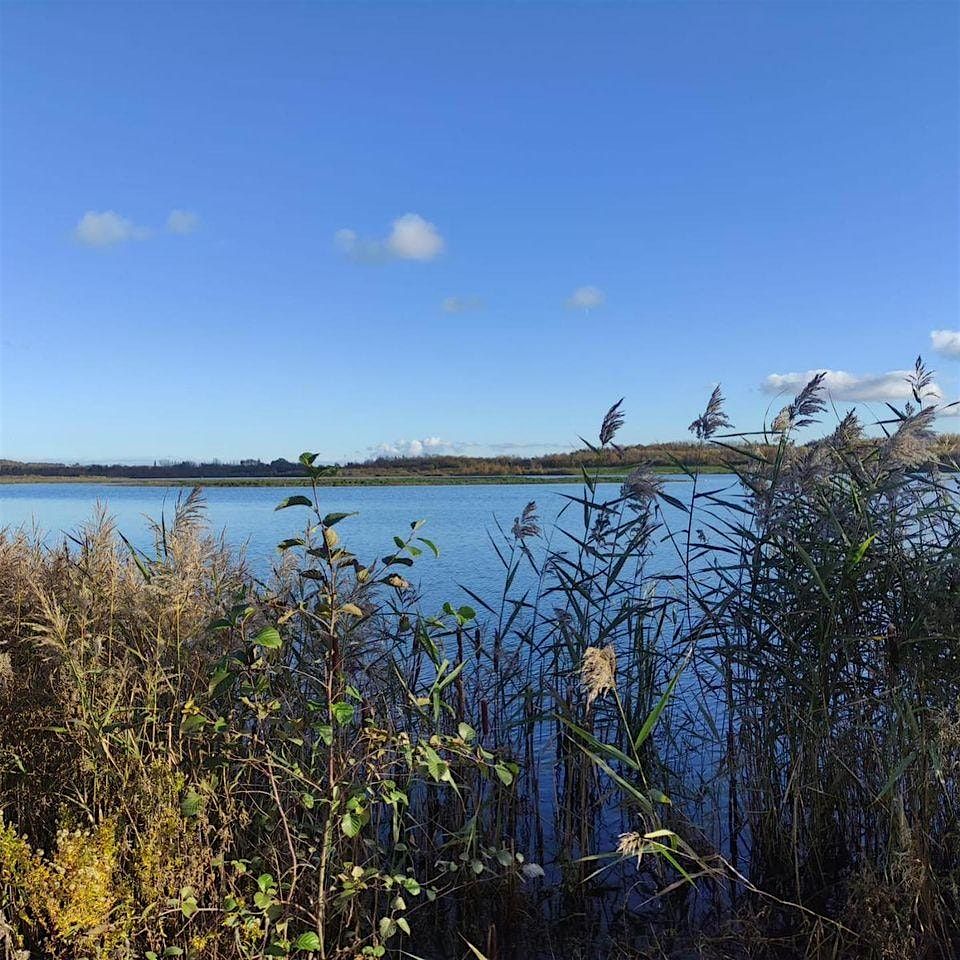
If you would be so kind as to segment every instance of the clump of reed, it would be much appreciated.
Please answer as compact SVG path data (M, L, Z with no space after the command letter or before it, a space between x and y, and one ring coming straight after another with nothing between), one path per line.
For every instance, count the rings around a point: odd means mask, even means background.
M269 582L256 579L206 526L198 492L156 523L152 551L134 550L103 512L69 541L50 549L18 532L0 534L0 956L256 958L268 956L581 957L951 957L960 949L960 721L957 623L960 612L960 522L951 472L932 431L931 376L919 360L911 380L915 404L892 410L872 439L851 412L820 440L797 440L827 413L822 378L815 378L758 434L734 433L719 386L690 426L700 464L728 460L729 476L708 477L678 462L685 484L668 483L616 442L625 422L622 399L603 418L580 491L563 494L555 521L533 501L491 536L505 575L497 597L466 590L467 604L425 610L416 590L416 565L439 551L417 520L378 559L349 550L349 515L328 511L315 455L300 457L313 488L277 507L298 518ZM602 482L611 465L626 481Z

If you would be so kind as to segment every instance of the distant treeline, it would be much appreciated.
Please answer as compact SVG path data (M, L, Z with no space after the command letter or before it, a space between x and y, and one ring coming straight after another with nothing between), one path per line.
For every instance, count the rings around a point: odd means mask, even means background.
M0 459L0 476L85 477L107 477L129 479L218 478L246 477L250 478L289 477L307 476L306 470L301 464L281 458L267 463L256 460L245 460L237 463L184 461L155 463L151 465L105 464L69 464L45 462L24 462Z
M472 457L448 455L413 457L382 457L362 462L349 462L339 466L339 473L348 476L412 476L433 475L456 476L545 475L579 473L582 467L627 467L643 460L655 466L670 466L680 462L690 466L722 466L725 459L720 450L690 443L624 446L619 452L608 450L598 453L587 449L528 458L504 456L492 457ZM231 462L166 461L140 465L118 464L73 464L0 460L0 476L89 477L108 477L132 479L155 479L193 477L212 478L235 478L305 477L309 474L301 463L279 458L268 462L252 459ZM742 459L742 455L732 454L735 459Z
M535 457L471 457L448 455L412 457L382 457L362 462L349 462L338 466L338 474L347 477L402 477L443 476L447 477L536 476L579 474L582 468L598 468L616 471L643 462L655 467L685 466L714 468L743 463L747 456L746 445L733 444L729 447L682 442L643 445L629 445L616 450L595 451L587 448ZM83 477L105 477L129 479L224 478L260 478L307 477L307 470L302 464L279 458L268 462L252 459L235 462L162 461L149 465L108 464L72 464L0 460L0 476ZM952 459L960 458L960 434L942 434L935 444L938 457ZM761 445L752 449L767 455L772 448Z

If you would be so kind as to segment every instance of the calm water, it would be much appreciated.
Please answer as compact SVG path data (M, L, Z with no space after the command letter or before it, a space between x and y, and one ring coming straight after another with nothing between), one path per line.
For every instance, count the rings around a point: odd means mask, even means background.
M429 603L464 602L468 599L456 585L465 584L484 597L496 596L502 583L501 566L490 543L490 534L498 538L496 520L508 531L515 517L530 500L535 500L547 531L570 496L580 496L581 487L569 484L505 484L374 487L334 487L322 489L321 504L326 511L358 511L358 515L342 522L338 529L347 546L364 561L391 552L393 535L405 536L412 520L427 520L420 532L438 545L442 555L437 559L427 552L417 562L410 579L420 584ZM147 517L171 516L178 496L187 492L177 488L76 483L0 484L0 526L36 528L52 543L90 519L98 502L105 505L124 534L136 546L147 549L151 546ZM245 549L254 573L265 577L278 557L277 542L300 532L307 513L302 507L276 512L273 507L289 494L309 492L302 488L210 487L205 492L209 523L234 547ZM669 482L668 490L680 500L689 498L689 483ZM574 530L582 512L574 505L562 525ZM666 516L670 523L680 525L680 512L668 507ZM601 496L615 496L616 484L601 484ZM670 563L670 551L661 547L661 564Z

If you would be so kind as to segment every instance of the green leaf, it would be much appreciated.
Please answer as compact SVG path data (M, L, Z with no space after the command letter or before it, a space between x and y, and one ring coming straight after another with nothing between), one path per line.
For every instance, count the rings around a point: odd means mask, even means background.
M293 538L291 539L285 539L278 544L278 549L282 551L295 547L304 546L306 543L303 538Z
M383 917L379 922L379 932L381 939L386 940L390 939L397 932L397 924L391 917Z
M301 506L312 507L313 503L310 499L302 495L295 495L282 500L275 508L275 512L292 506Z
M194 817L198 815L202 801L201 796L191 787L182 798L180 804L180 810L183 817Z
M317 453L313 453L306 451L299 456L299 462L301 465L309 467L313 465L318 455Z
M184 719L181 725L181 732L185 735L189 735L202 729L207 722L206 718L201 714L192 714Z
M253 643L266 649L279 649L282 645L282 640L280 635L275 627L269 626L264 628L255 636Z
M460 738L468 742L473 740L475 738L476 734L475 730L468 724L462 722L458 724L458 734Z
M449 781L451 777L448 764L429 746L422 747L425 758L425 764L430 775L438 782Z
M355 712L354 706L343 701L339 701L331 705L331 713L338 724L345 725L353 720Z
M357 511L351 512L341 512L329 513L323 518L322 523L325 527L331 527L338 523L342 520L352 516L358 515Z
M366 810L352 810L345 813L341 819L341 829L345 836L349 838L353 838L357 836L369 820L369 815Z
M421 537L416 539L421 543L422 543L428 547L437 559L440 555L439 549L434 542L426 538Z
M218 690L222 684L233 677L231 670L225 666L219 666L211 676L208 686L208 695L213 696Z
M496 775L505 786L510 786L513 782L514 778L514 774L507 765L501 762L496 764L494 768Z
M407 891L409 893L414 896L419 896L421 889L420 883L413 877L402 877L399 881Z
M850 565L851 567L855 566L861 562L870 546L878 534L872 534L857 547L850 558Z
M313 931L301 934L294 942L295 949L302 951L318 951L321 946L319 936Z
M634 747L637 751L649 736L672 695L681 674L686 664L686 659L671 679L666 689L645 720L634 741Z
M411 929L407 920L403 917L399 917L396 921L397 925L403 932L409 936L411 932Z

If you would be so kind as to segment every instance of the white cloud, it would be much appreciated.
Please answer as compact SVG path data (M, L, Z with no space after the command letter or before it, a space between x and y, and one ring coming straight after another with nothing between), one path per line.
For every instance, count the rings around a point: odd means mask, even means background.
M479 457L503 455L530 457L548 453L574 449L571 444L546 441L524 442L504 441L500 442L455 441L442 439L436 435L424 438L381 443L366 449L368 459L385 458L420 457L450 455Z
M930 335L933 349L938 353L947 357L960 358L960 330L952 330L943 329L932 331Z
M128 219L121 216L113 210L100 212L88 210L79 221L74 232L76 239L85 245L95 247L106 247L149 236L150 232L147 228L138 226Z
M434 225L417 214L407 213L393 222L391 233L387 241L387 247L395 256L402 259L431 260L442 252L445 245L444 240Z
M465 445L459 443L443 440L438 437L428 437L423 439L401 440L390 443L382 443L371 449L371 458L385 458L418 457L436 455L444 453L460 453Z
M912 371L898 370L880 374L856 375L843 371L827 370L823 383L828 396L837 401L862 401L870 402L912 400L911 388L906 379ZM772 394L795 394L821 370L782 374L772 374L765 378L761 385L762 391ZM929 387L939 396L944 395L935 383Z
M479 298L475 297L468 297L448 296L442 302L442 308L444 312L451 314L457 314L481 309L483 305L483 301Z
M170 213L167 219L166 224L167 230L172 233L183 235L192 233L198 229L200 221L196 213L190 211L178 209L174 209Z
M424 261L435 259L445 249L445 242L435 225L416 213L407 213L393 221L389 235L383 240L362 238L354 230L347 228L339 230L334 235L335 245L344 253L353 259L364 262L380 262L391 259L400 259Z
M567 305L572 308L583 309L591 309L599 306L605 302L605 295L603 291L594 286L581 286L575 290L567 300Z

